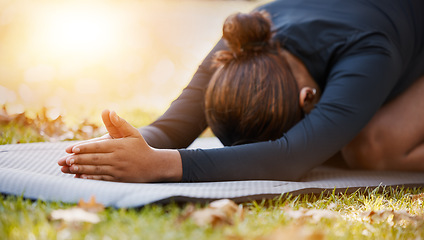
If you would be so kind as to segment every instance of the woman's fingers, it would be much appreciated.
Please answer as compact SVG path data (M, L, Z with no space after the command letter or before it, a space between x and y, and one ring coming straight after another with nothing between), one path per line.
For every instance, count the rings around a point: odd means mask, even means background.
M90 153L88 154L78 154L72 155L66 158L65 163L66 164L61 166L64 166L81 165L111 165L112 158L112 154L104 153Z
M109 175L93 175L79 174L75 174L74 178L78 178L87 179L96 180L111 181L115 181L117 180L113 177Z
M117 180L116 177L112 177L113 167L109 165L89 165L92 164L101 164L106 161L107 157L103 156L97 156L100 155L106 155L104 154L90 154L88 155L82 155L76 156L76 154L74 158L75 163L69 166L68 165L62 166L61 171L68 174L75 174L75 178L79 178L96 180L115 181Z
M69 168L69 166L62 166L61 171L64 173L69 173L70 175L71 172Z
M84 142L76 145L72 147L71 152L72 153L76 154L95 153L108 153L113 152L117 145L117 144L116 140L103 139L103 140L96 141L90 142Z
M102 113L102 119L104 124L107 129L107 130L112 138L121 138L138 135L139 133L137 129L130 124L124 119L118 116L115 111L104 110Z
M73 165L69 167L70 172L73 174L78 174L82 175L79 177L83 177L85 175L112 175L112 167L108 165Z
M72 148L76 145L80 143L76 143L76 144L71 145L67 147L66 147L65 151L70 154L72 153Z
M70 157L68 156L64 156L66 157L62 157L62 158L58 160L58 165L61 166L67 166L66 159Z
M110 111L106 109L102 113L102 119L105 126L108 132L112 138L119 138L123 137L120 132L118 128L111 122L110 117Z
M95 166L85 166L83 167L78 167L78 171L84 172L83 174L81 173L73 173L76 175L73 177L78 178L86 179L97 180L111 181L115 181L117 180L116 178L109 175L101 174L97 175L89 174L87 173L98 172L108 172L108 169L103 169L102 170L103 166L96 170ZM69 166L65 166L60 170L65 173L73 174Z
M79 178L95 180L111 181L115 181L117 180L113 177L109 175L90 175L82 174L84 175L80 175Z
M110 111L109 115L109 119L111 122L119 132L122 138L123 137L133 137L137 136L137 138L140 134L137 128L134 127L130 124L124 119L118 116L114 111Z
M83 141L67 146L65 150L68 153L72 153L72 148L76 146L77 145L81 144L95 142L109 139L113 139L112 138L109 134L106 134L100 137L95 138Z

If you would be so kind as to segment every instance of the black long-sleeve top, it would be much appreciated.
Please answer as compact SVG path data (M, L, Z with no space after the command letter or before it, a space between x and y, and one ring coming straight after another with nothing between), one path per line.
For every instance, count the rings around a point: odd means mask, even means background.
M185 149L207 126L205 118L204 101L205 90L212 76L211 61L215 52L226 48L224 41L220 40L199 67L190 83L162 116L150 125L141 129L142 134L151 146L159 148L178 148L182 158L183 174L183 181L212 181L257 179L278 180L296 180L309 170L322 163L337 152L354 138L384 103L393 98L403 91L415 80L424 74L424 0L280 0L261 6L257 10L265 10L270 13L276 33L274 37L287 50L299 58L305 65L311 75L323 91L321 98L312 111L278 140L205 150L201 149Z

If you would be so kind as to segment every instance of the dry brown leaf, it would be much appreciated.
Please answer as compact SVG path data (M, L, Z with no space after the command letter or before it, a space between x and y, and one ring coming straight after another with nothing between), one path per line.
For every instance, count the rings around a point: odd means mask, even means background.
M204 226L209 225L216 226L224 224L228 224L230 225L232 224L232 220L225 215L225 213L219 210L210 208L205 208L207 209L203 209L193 212L194 213L190 216L196 224L200 226Z
M284 214L289 217L293 219L297 219L304 220L310 219L314 222L318 222L323 218L331 219L338 218L339 214L333 211L325 209L309 209L301 208L298 210L293 210L289 208L286 208Z
M10 122L12 119L12 117L8 115L5 108L1 108L3 109L0 109L0 123L6 124Z
M99 216L95 213L89 212L81 208L75 207L76 208L64 209L54 210L50 215L50 219L53 220L62 220L66 222L84 222L95 223L93 224L100 222L100 220Z
M408 223L417 224L421 222L424 220L422 216L415 215L411 214L405 210L395 210L390 210L368 211L362 213L361 215L364 219L368 220L372 223L375 222L387 222L391 225L398 224L403 224Z
M232 201L228 199L222 199L215 201L211 202L208 207L199 210L195 210L193 205L188 205L184 211L179 219L181 221L190 218L199 226L204 226L211 225L214 227L216 226L229 224L229 225L233 224L234 219L236 216L243 217L243 210L241 206L240 207Z
M424 193L419 193L421 194L412 195L410 196L413 202L415 201L419 201L423 202L424 200Z
M77 207L72 208L68 209L64 209L54 210L49 216L51 220L63 220L64 222L68 222L77 223L82 222L97 223L101 220L97 214L99 212L104 211L105 208L103 204L97 203L94 196L92 196L89 201L85 202L82 198L78 203Z
M316 230L312 230L311 228L301 225L296 225L291 225L284 227L278 228L274 231L268 236L264 237L262 237L258 240L321 240L325 239L325 235L322 231Z
M3 107L0 111L0 123L5 124L12 122L18 123L24 125L28 125L32 122L25 116L25 113L11 114L9 114L4 106Z
M237 212L239 211L239 206L232 201L233 200L226 199L222 199L220 200L214 201L210 203L209 207L213 209L219 210L223 212L227 216L232 216Z
M31 118L27 116L27 112L23 112L18 114L9 114L5 106L0 109L0 124L7 124L12 123L20 126L26 128L31 128L47 141L51 142L55 142L59 141L68 140L80 139L81 140L88 139L102 135L104 131L102 128L85 120L78 125L71 128L66 125L64 119L63 121L63 116L59 115L52 118L50 113L48 114L49 111L46 107L42 108L40 112L38 112L35 118Z
M195 210L195 208L194 204L190 203L184 208L184 209L180 215L178 217L176 222L177 224L181 224L184 221L188 219L192 215Z
M83 209L89 212L97 213L98 212L104 211L105 207L103 204L96 202L95 196L91 196L90 200L86 202L82 199L80 199L78 203L78 207Z
M328 210L333 210L337 208L339 206L335 203L331 203L325 208Z

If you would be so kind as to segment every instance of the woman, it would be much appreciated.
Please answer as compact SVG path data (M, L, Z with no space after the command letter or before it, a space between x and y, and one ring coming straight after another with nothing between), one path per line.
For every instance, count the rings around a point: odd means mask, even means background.
M280 180L296 180L312 168L321 164L340 151L350 167L371 169L424 170L424 95L424 2L420 0L392 0L388 1L356 0L307 0L299 1L284 0L268 3L250 14L230 15L223 27L223 38L205 59L189 84L161 117L149 126L137 130L113 112L103 111L102 118L109 132L108 136L80 143L65 149L71 155L59 160L63 172L89 179L135 182L170 181L215 181L257 179ZM184 150L208 125L227 147L207 150Z

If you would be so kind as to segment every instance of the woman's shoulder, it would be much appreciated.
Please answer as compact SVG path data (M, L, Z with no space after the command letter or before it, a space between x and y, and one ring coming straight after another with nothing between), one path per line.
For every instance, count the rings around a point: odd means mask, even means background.
M354 35L358 36L361 34L369 39L370 36L377 38L383 36L395 45L400 50L406 52L417 51L411 46L422 46L424 41L424 16L421 11L424 11L424 1L420 0L416 1L410 0L399 1L395 0L380 1L358 0L281 0L268 3L258 8L257 10L265 10L269 12L272 19L277 38L288 41L292 38L294 43L298 42L302 48L309 48L311 50L320 50L338 42L344 41Z

